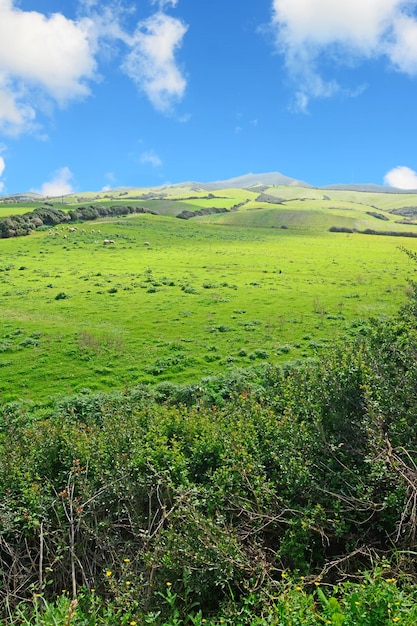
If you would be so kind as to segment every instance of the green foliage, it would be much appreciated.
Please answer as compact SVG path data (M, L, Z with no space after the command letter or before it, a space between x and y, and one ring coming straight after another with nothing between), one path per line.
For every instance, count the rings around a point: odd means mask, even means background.
M90 221L95 220L100 217L105 217L130 214L135 213L153 213L153 211L140 207L128 205L102 206L101 204L84 207L78 207L67 212L45 203L45 205L37 207L33 211L22 214L16 214L0 218L0 238L6 238L27 235L44 225L52 227L72 221Z
M265 587L262 591L246 593L238 600L232 594L215 613L203 609L188 596L188 574L184 573L181 587L168 580L158 593L158 609L142 609L137 599L141 583L131 576L129 559L124 559L122 575L118 579L110 569L103 572L112 598L103 603L95 592L80 591L78 598L73 600L65 590L53 601L48 601L43 594L35 594L31 603L18 605L9 615L8 624L17 624L57 626L109 626L151 624L155 626L201 625L212 626L266 626L272 624L283 626L314 626L324 624L336 626L388 626L396 623L407 626L414 626L417 615L417 603L413 588L390 577L379 567L363 574L362 582L323 586L317 580L314 584L303 579L290 578L285 574L281 583L274 588Z
M413 577L416 521L413 505L416 497L415 478L416 351L417 345L413 294L409 305L396 320L373 323L351 343L330 348L319 360L283 369L265 366L230 377L207 377L198 384L181 386L163 382L154 390L144 386L112 394L84 392L42 405L5 404L1 418L0 497L1 558L3 572L8 572L13 553L13 577L2 573L2 593L10 604L25 591L43 593L46 601L68 588L76 597L84 587L113 600L113 609L128 612L129 594L121 596L119 587L126 578L126 558L129 565L129 579L142 588L140 598L135 596L137 612L165 615L158 600L170 581L171 619L179 619L195 605L195 620L201 610L217 613L232 599L241 607L252 588L258 604L265 585L276 595L284 571L296 571L310 578L322 575L330 584L372 564L374 555L402 554L391 567ZM348 623L348 606L339 589L331 595L316 590L325 618L335 624ZM372 604L372 611L396 617L381 575L381 602ZM187 356L181 341L169 344L170 361L159 366L176 366Z

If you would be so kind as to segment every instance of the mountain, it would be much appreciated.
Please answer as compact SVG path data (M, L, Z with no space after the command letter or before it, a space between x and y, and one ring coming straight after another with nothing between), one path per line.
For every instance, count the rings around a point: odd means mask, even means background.
M310 188L314 186L307 183L284 175L278 172L277 172L255 174L251 173L241 176L224 180L207 183L193 183L208 191L231 188L254 188L272 186L293 186Z
M18 202L36 202L34 201L40 202L44 200L44 196L35 192L23 192L25 193L20 193L4 195L0 197L3 201Z
M363 192L384 193L416 193L417 190L406 189L402 189L391 187L374 184L333 184L329 185L323 186L319 189L328 190L334 190L357 191Z

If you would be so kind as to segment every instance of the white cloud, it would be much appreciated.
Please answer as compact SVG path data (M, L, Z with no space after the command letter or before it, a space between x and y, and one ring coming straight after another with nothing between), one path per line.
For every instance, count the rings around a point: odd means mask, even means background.
M162 11L165 7L166 6L170 6L174 7L177 5L178 1L179 0L151 0L151 2L153 5L157 4Z
M404 15L399 15L396 20L394 26L394 39L388 49L390 58L397 70L412 75L417 75L417 20Z
M153 166L151 167L157 168L162 166L162 161L153 150L149 151L146 151L141 154L140 158L140 162L143 164L149 164Z
M321 61L343 64L357 63L361 60L385 57L396 70L410 74L417 74L417 19L410 13L417 5L417 0L351 0L342 3L330 0L272 0L272 26L275 37L277 49L284 57L287 70L298 85L296 100L300 109L306 109L310 98L319 98L330 97L341 89L336 81L324 81L318 68Z
M156 109L165 113L169 113L176 102L183 97L186 86L186 80L177 65L175 59L175 53L181 44L188 27L180 20L159 12L139 23L131 42L131 49L123 65L123 69L127 74L147 96Z
M107 172L104 177L108 182L102 187L102 191L108 191L112 189L115 185L116 181L116 177L113 172Z
M400 189L404 189L413 190L417 189L417 173L408 167L404 166L397 166L391 170L385 175L384 180L384 184Z
M87 18L76 21L71 20L58 13L47 16L35 11L23 11L15 7L12 0L0 0L0 128L5 132L16 133L30 129L35 117L35 108L28 103L39 89L61 105L73 99L86 96L89 92L88 81L95 76L96 66L94 57L96 42L92 34L92 22Z
M57 170L50 181L45 182L39 190L32 190L45 196L53 197L70 194L74 191L70 182L73 177L71 170L66 166Z
M89 20L75 22L58 13L48 18L41 14L33 11L25 12L11 8L11 2L2 1L0 5L0 66L7 74L40 84L58 101L64 102L72 98L86 95L89 91L83 79L93 76L95 63L93 56L92 42L89 38Z
M24 130L28 131L36 128L35 120L36 114L34 108L30 105L20 100L23 95L23 92L18 93L18 88L11 85L10 81L3 80L0 73L0 131L6 134L11 135L18 134Z
M91 81L98 79L98 58L102 62L118 57L123 69L148 97L155 108L163 112L169 112L173 104L184 95L186 81L175 61L176 52L188 27L183 22L163 13L165 7L175 7L178 0L153 0L152 4L158 5L158 9L151 17L138 23L133 34L126 29L124 17L133 11L133 7L128 8L119 0L111 0L104 6L100 0L79 0L79 17L74 21L57 12L47 16L37 11L25 11L18 8L19 0L0 0L0 132L11 135L30 132L40 127L36 119L39 109L47 110L52 102L62 106L76 99L82 99L90 94Z
M115 45L122 43L126 51L120 67L146 96L157 110L163 113L171 113L173 106L184 96L187 81L176 60L176 54L189 27L181 20L168 15L164 11L166 7L176 7L179 0L151 0L151 4L158 6L158 10L149 17L138 22L132 35L123 26L123 16L130 11L117 0L112 0L109 5L96 8L97 0L81 0L91 20L96 39L100 41L100 54L103 55L103 50L109 54L113 54ZM177 121L184 121L183 117Z

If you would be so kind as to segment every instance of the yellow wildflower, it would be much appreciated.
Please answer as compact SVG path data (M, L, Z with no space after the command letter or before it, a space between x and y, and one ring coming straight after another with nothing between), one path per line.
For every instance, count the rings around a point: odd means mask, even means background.
M112 571L108 570L106 572L106 576L109 577L113 576L112 575Z

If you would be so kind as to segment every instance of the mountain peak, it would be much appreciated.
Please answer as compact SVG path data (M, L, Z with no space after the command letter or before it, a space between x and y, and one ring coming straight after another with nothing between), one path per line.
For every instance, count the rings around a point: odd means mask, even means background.
M270 172L268 173L258 173L260 174L250 173L236 177L224 180L205 183L197 183L203 188L209 190L213 190L231 188L247 188L263 186L289 186L312 187L310 184L284 175L278 172Z

